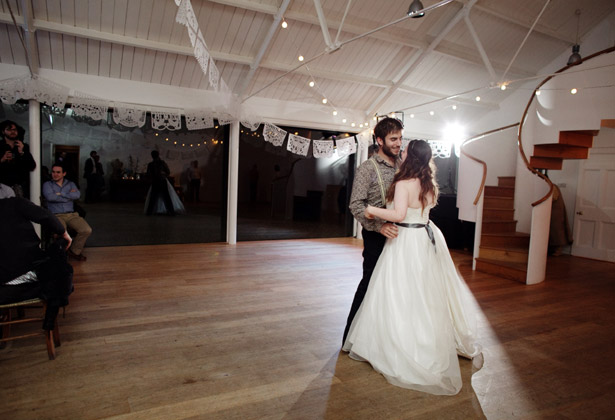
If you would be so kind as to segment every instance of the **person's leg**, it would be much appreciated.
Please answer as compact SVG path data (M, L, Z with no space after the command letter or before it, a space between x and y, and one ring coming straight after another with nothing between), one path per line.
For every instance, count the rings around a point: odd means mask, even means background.
M363 228L362 232L364 244L363 257L363 277L359 284L352 303L346 326L344 332L342 345L344 344L352 322L363 300L369 285L371 277L386 240L384 236L377 232L368 231Z
M86 187L85 199L85 203L90 203L92 202L94 187L93 183L94 183L92 176L88 176L86 179L87 184Z
M200 178L199 180L195 180L195 187L194 185L195 191L195 196L196 202L200 202Z
M75 237L70 248L73 254L80 256L85 246L86 241L93 231L87 221L78 215L78 213L71 213L67 219L66 223L69 227L77 232Z

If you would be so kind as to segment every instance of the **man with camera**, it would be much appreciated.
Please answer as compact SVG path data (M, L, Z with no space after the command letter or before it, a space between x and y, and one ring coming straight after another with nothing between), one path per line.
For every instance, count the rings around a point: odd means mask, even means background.
M29 199L30 177L30 172L36 168L36 164L29 150L28 146L23 142L25 133L24 129L12 121L7 120L0 123L0 134L2 138L0 141L0 183L10 186L14 189L16 196Z

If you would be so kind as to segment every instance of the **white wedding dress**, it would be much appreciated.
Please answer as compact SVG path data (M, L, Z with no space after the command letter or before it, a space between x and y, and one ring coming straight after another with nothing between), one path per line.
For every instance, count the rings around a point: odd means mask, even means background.
M373 273L368 290L350 328L343 350L349 352L352 358L363 361L367 361L393 385L439 395L453 395L458 393L462 386L458 358L458 354L471 358L478 355L482 349L475 342L467 310L470 293L462 279L458 275L441 231L430 221L435 247L425 227L398 227L398 236L394 239L388 239ZM429 208L424 210L409 208L403 223L424 224L428 222Z
M185 208L181 200L177 194L175 190L167 178L166 182L167 188L175 213L180 214L185 214ZM163 199L161 195L159 195L153 209L152 214L166 214L167 210ZM147 211L151 197L152 188L150 185L146 198L144 208L144 213L147 213Z

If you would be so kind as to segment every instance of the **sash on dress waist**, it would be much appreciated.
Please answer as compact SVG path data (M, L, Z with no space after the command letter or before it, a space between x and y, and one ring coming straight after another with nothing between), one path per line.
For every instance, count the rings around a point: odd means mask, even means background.
M395 222L394 224L401 227L410 228L425 228L426 231L430 240L434 246L434 250L436 245L435 243L435 239L433 231L428 220L428 222L424 224L422 223L405 223Z

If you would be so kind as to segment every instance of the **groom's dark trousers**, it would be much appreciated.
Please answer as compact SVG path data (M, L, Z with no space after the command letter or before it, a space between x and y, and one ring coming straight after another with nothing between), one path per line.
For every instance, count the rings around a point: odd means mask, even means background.
M372 274L382 251L387 238L378 232L370 231L362 228L362 234L364 243L363 258L363 277L359 284L352 303L346 326L344 332L342 345L344 344L352 322L363 300L369 285Z

